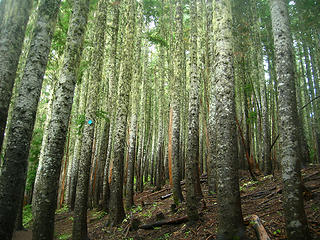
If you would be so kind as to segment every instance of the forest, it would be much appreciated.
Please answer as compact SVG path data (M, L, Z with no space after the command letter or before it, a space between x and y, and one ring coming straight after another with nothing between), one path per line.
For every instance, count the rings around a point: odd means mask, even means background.
M320 2L316 0L0 0L0 240L37 240L70 239L74 240L117 239L218 239L222 240L269 239L307 240L320 238Z

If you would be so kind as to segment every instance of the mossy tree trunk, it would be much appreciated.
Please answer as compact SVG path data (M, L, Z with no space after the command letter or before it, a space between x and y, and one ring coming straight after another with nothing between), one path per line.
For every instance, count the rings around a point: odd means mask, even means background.
M60 1L56 0L42 0L39 4L37 17L34 28L30 47L19 91L13 111L12 123L8 132L8 141L2 170L0 178L0 233L0 238L6 240L11 239L18 210L21 203L21 193L25 183L27 171L29 149L32 136L40 93L44 75L46 68L57 17L60 5Z
M8 112L18 65L20 56L21 54L27 25L32 6L33 0L5 1L2 0L0 4L0 41L0 116L0 154L1 152L7 120Z
M198 176L197 172L198 170L199 148L199 107L200 81L197 66L197 33L198 35L197 26L197 0L191 0L190 3L191 24L190 43L190 86L189 105L189 109L188 140L186 162L186 189L187 213L190 221L196 221L199 217L197 209L197 201L198 203L196 188L196 179Z
M113 166L110 190L110 212L109 225L114 226L120 224L125 216L123 201L123 191L124 169L124 164L126 132L129 102L129 96L131 87L132 77L133 56L134 42L134 29L135 25L134 21L135 13L135 2L132 0L126 0L123 5L127 7L124 15L125 31L122 53L121 65L119 79L119 87L117 103L115 127L115 131L113 153Z
M77 72L81 57L83 40L87 21L87 17L89 9L88 2L82 1L74 1L73 12L72 19L68 31L68 39L66 45L63 62L58 83L55 90L51 118L48 124L46 142L42 145L44 146L42 161L39 165L36 178L33 201L33 214L34 218L33 229L33 240L44 239L53 239L54 235L54 220L59 182L61 163L63 158L66 138L68 128L77 76Z
M236 125L235 116L236 118L235 103L234 76L233 69L233 39L231 27L232 25L231 4L231 0L215 0L213 5L214 13L214 20L213 31L215 43L215 55L212 84L213 92L215 99L214 103L209 110L214 112L214 118L216 133L216 162L217 186L218 219L219 221L218 234L222 239L244 239L245 237L240 200L238 172L238 163Z
M174 55L174 76L172 79L172 95L171 99L172 117L172 164L173 192L173 197L176 204L184 200L182 193L180 182L181 180L181 165L179 153L180 151L180 112L181 86L182 78L184 77L183 72L183 66L184 68L183 60L184 56L183 49L183 21L182 4L181 0L177 0L175 4L175 16L176 26L175 30Z
M294 62L292 39L289 26L289 17L287 7L287 1L283 0L270 0L270 4L275 51L279 98L279 122L280 130L281 158L281 164L283 187L283 202L284 214L286 222L287 237L291 240L296 239L310 239L306 216L304 210L303 197L302 195L300 165L301 149L299 145L297 114L297 109L295 85Z
M137 122L139 114L138 109L138 104L139 104L142 73L141 56L142 31L143 23L142 7L139 3L137 11L136 26L136 31L135 54L135 61L136 63L133 68L133 77L131 101L131 115L129 131L129 135L128 164L126 184L126 209L130 209L134 204L133 198L134 194L134 171L135 161L137 156L136 152L137 146Z
M104 0L100 0L98 3L97 10L95 15L96 19L94 29L93 43L95 47L92 51L92 56L93 56L90 67L89 82L85 120L83 128L82 145L81 149L77 187L75 203L74 216L72 235L73 240L82 240L88 238L87 227L87 213L88 195L90 174L90 170L93 154L95 144L94 143L95 128L98 124L97 110L99 90L102 77L103 60L104 56L105 40L105 34L107 11L107 2ZM84 8L88 14L89 2L88 0L82 2Z
M119 19L119 12L120 12L118 4L113 4L113 15L111 37L111 46L108 63L109 73L109 93L108 95L110 100L108 108L109 115L110 121L108 141L108 145L106 159L106 163L104 169L104 174L102 190L102 206L105 211L109 210L108 209L110 193L109 178L109 169L111 158L111 154L113 143L113 136L115 121L114 122L115 109L114 107L116 103L118 87L118 70L119 60L117 55L118 51Z

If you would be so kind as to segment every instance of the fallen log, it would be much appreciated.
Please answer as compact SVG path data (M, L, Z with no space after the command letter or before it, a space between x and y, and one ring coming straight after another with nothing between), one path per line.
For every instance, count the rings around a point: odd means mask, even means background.
M153 196L166 191L171 189L169 188L164 188L164 189L154 192L148 195L143 196L137 200L140 200L152 197Z
M250 224L254 229L256 233L258 240L271 240L267 233L258 216L256 215L251 215L248 220L250 221Z
M139 226L139 229L154 229L156 227L160 227L164 225L175 225L187 222L188 220L188 216L183 216L185 217L182 217L174 219L166 219L155 222L148 224L144 224Z
M264 196L270 192L270 190L264 190L266 191L262 191L250 193L245 195L241 196L241 199L244 199L250 197L256 198L255 199L264 197Z
M168 198L174 194L172 193L168 193L170 194L167 194L163 196L160 197L161 200L163 200Z
M282 192L282 188L278 186L277 186L275 191L274 191L265 197L266 199L266 200L259 204L261 206L268 202L272 200L275 195L283 193Z
M306 182L311 178L318 175L320 176L320 171L318 171L316 172L306 176L302 176L304 182Z

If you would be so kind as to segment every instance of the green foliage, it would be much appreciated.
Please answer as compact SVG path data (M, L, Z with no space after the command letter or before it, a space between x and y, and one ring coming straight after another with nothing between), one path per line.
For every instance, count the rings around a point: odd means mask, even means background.
M168 47L168 44L166 40L161 36L160 35L160 34L155 31L150 31L146 33L146 39L152 43L159 45L162 47Z
M95 10L97 6L98 0L90 0L90 10L91 12Z
M69 26L69 22L72 12L72 7L70 1L61 1L60 13L58 17L57 26L53 37L52 44L52 49L53 49L57 52L59 56L62 56L64 49L67 37L68 28Z
M257 118L257 112L255 111L250 111L248 114L248 115L247 119L248 123L252 123L256 122Z
M311 206L314 212L318 212L320 208L319 209L319 205L314 204Z
M309 152L310 154L310 159L314 161L315 158L316 160L316 152L314 148L310 148Z
M142 214L143 216L144 217L148 217L149 219L152 215L152 211L149 209Z
M138 207L132 208L132 213L134 213L142 211L142 206L140 205L136 206Z
M159 240L165 240L170 239L171 233L165 233L164 235L156 239ZM160 227L158 228L153 228L156 229L162 229Z
M33 219L32 213L32 209L31 205L26 205L25 207L24 205L23 212L23 225L25 228L29 227L30 223Z
M106 215L107 215L107 212L103 211L100 211L93 213L93 216L98 219L100 220L101 219Z
M105 121L110 122L109 114L106 112L102 110L97 110L96 113L96 117L102 119L107 120Z
M240 186L240 191L248 191L246 190L250 191L253 190L258 186L254 186L259 184L262 182L256 181L250 181L248 182L247 182Z
M57 209L55 213L58 214L64 213L68 211L68 206L67 205L63 205L63 207L59 209Z
M80 65L78 69L77 76L77 84L81 84L81 82L83 78L83 76L85 72L89 67L89 61L85 61L83 58L80 63Z
M4 156L0 151L0 162L1 164L4 160Z
M81 135L82 133L85 122L85 114L80 114L78 115L77 115L74 121L75 121L75 127L77 134L77 135Z
M63 234L59 236L58 239L61 240L66 240L71 238L72 236L72 234Z
M153 21L157 22L160 16L162 11L161 10L161 1L153 0L143 0L143 13L148 23L149 22Z
M247 96L251 95L252 91L253 91L253 87L251 83L248 83L244 84L243 88L245 93Z
M280 231L282 230L278 229L272 233L275 235L280 234L282 232Z
M28 162L29 160L29 165L26 183L26 191L31 191L35 180L38 165L40 154L42 142L43 134L43 130L42 128L38 128L34 130L30 148Z

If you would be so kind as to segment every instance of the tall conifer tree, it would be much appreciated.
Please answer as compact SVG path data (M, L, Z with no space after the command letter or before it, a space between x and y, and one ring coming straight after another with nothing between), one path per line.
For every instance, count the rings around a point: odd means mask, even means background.
M12 123L8 131L8 141L4 159L4 163L0 178L0 239L7 240L11 239L17 214L21 202L22 190L23 192L27 171L28 157L38 104L44 75L46 68L51 45L51 41L53 36L60 4L60 0L41 0L39 4L38 11L29 51L19 91L13 111Z
M211 82L215 101L209 109L214 112L214 120L216 132L216 163L217 185L218 220L219 220L218 233L222 239L244 239L244 228L240 200L238 172L237 140L236 137L236 121L234 80L233 65L233 46L231 4L231 0L214 0L213 33L215 47L214 45L215 54L213 74Z
M284 214L286 222L287 237L291 240L295 240L310 239L306 216L304 210L304 206L301 185L300 160L301 156L301 149L299 143L298 118L296 98L293 49L289 18L286 0L270 0L270 4L272 23L272 28L274 40L278 86L279 110L280 141L281 147L281 164L283 187L283 202Z
M8 112L15 78L18 65L19 59L21 53L27 25L32 6L33 0L2 0L0 6L0 81L0 154L1 152L7 120Z
M73 13L68 31L68 37L64 54L63 63L58 83L54 95L54 100L52 108L52 115L48 125L48 131L47 136L43 145L44 149L42 158L38 168L34 191L33 206L34 221L33 228L33 240L48 239L53 239L54 235L54 217L56 206L59 183L60 169L63 156L69 120L77 77L77 72L81 57L82 47L89 9L89 0L75 0L73 4Z

